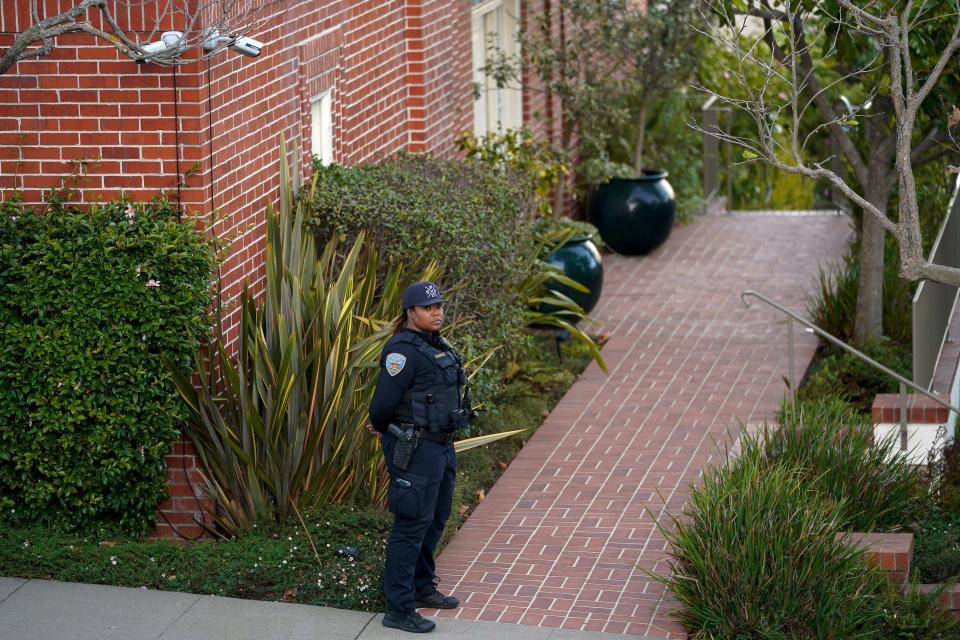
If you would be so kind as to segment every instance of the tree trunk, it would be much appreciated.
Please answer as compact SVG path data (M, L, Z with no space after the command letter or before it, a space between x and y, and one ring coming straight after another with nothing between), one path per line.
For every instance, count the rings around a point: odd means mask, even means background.
M644 142L647 111L647 103L645 99L640 101L639 106L639 112L637 118L637 130L635 142L634 157L634 169L637 176L642 178Z
M858 284L854 333L854 343L861 344L879 339L883 334L883 287L885 231L878 219L869 213L863 212L860 235ZM866 190L865 195L866 199L881 211L886 211L890 196L890 189L883 189L882 184ZM877 180L878 183L886 183L886 180Z

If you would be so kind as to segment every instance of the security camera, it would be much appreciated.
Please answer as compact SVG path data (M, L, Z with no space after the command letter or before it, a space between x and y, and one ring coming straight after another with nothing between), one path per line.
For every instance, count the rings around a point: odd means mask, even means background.
M263 43L247 36L240 36L220 35L217 29L211 27L204 31L205 38L201 45L206 51L211 52L217 50L221 45L225 45L234 51L250 57L255 57L259 56L263 47Z
M147 54L151 56L171 49L182 50L184 47L184 34L179 31L166 31L161 36L161 40L157 42L141 45L141 49Z
M255 57L259 56L263 47L263 43L252 38L244 36L239 36L232 40L228 47L234 51L250 57Z

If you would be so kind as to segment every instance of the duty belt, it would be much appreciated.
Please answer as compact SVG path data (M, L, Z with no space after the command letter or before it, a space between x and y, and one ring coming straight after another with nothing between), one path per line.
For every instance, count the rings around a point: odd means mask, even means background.
M454 442L456 438L456 433L432 433L425 429L419 429L417 432L417 437L421 439L427 440L443 444L450 444Z

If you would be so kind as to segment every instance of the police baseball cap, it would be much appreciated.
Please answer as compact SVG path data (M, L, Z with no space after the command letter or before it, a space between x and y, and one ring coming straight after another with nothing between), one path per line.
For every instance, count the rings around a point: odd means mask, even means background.
M402 305L405 310L413 306L427 306L438 303L443 302L441 294L437 285L428 281L419 281L408 286L404 291L402 295Z

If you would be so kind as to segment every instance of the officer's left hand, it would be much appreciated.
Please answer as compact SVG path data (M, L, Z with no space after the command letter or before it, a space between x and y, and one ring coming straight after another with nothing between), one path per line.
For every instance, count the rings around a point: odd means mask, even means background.
M377 440L382 439L382 435L380 432L373 428L372 424L368 423L366 425L367 430L372 434L379 439Z

